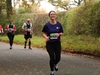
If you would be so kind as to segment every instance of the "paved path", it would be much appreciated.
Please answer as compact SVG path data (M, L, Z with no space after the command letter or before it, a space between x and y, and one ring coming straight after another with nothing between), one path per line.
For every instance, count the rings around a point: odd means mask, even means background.
M35 48L34 48L31 50L27 49L23 49L23 46L17 45L14 44L12 50L9 49L9 45L5 43L0 43L0 75L49 75L49 59L48 52L47 54L46 50ZM77 56L68 55L62 54L62 58L60 63L59 64L59 71L54 73L56 74L54 75L100 75L100 60L98 59L92 58L88 58Z

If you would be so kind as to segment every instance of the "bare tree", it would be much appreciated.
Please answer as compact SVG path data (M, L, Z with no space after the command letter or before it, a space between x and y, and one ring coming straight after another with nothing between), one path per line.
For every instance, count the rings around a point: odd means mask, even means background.
M86 0L74 0L75 4L76 2L78 6L82 4L82 3L86 3Z
M68 0L63 0L65 1L61 0L48 0L52 5L58 7L62 8L66 10L68 10L67 6L68 4Z

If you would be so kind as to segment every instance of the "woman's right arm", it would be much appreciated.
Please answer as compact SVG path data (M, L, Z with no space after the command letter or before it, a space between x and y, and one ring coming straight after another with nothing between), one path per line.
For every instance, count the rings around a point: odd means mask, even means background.
M46 39L45 42L49 41L49 38L45 32L42 32L44 38Z

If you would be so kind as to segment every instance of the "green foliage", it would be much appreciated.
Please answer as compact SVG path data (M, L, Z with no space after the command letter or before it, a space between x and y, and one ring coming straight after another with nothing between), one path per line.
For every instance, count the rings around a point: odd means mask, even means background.
M33 33L36 35L41 35L41 32L43 27L48 20L48 15L46 14L37 14L39 15L34 15L33 24Z
M89 3L85 6L81 6L76 8L76 9L69 10L64 18L64 21L61 22L66 26L64 26L65 28L65 33L70 34L77 34L78 35L83 34L96 36L100 36L100 7L99 9L100 5L100 2L97 2L93 3Z
M66 12L57 13L57 20L62 24L64 29L64 33L65 35L72 34L77 35L75 34L79 35L81 34L92 35L99 36L100 34L100 11L99 6L100 8L100 2L96 2L94 3L87 3L86 6L82 6L69 10L66 14ZM11 19L13 22L17 27L17 32L15 33L20 33L24 32L22 30L22 26L25 21L26 23L26 19L29 18L30 18L33 25L33 31L35 35L40 35L42 28L44 25L49 19L47 14L40 14L36 13L37 11L36 12L32 14L33 13L26 13L26 8L25 10L22 6L21 8L19 8L18 12L20 13L18 14L14 14ZM6 17L5 16L0 20L0 24L4 26L3 27L8 24L7 21ZM35 4L34 6L36 6ZM29 12L28 10L27 12Z
M97 3L93 5L92 6L90 16L91 14L92 21L89 21L93 23L91 25L93 30L92 33L95 33L93 34L99 36L100 34L100 7L99 9L100 5L100 2Z
M0 25L4 26L2 27L5 28L6 22L7 19L5 14L3 14L3 16L0 20Z
M32 12L31 9L27 8L26 9L22 7L18 9L18 13L20 14L31 13Z
M97 36L97 35L100 35L100 29L99 30L100 26L99 25L100 24L100 10L99 7L100 7L100 2L94 4L89 4L87 6L79 8L80 10L78 10L76 15L79 15L79 17L76 17L81 19L78 19L78 23L77 22L78 26L80 26L78 27L78 30L80 30L80 31L82 34L91 34L91 35L96 35ZM76 20L77 20L77 19ZM80 28L79 27L80 27ZM83 30L82 29L83 29ZM82 31L81 30L82 30Z
M0 0L0 19L2 16L3 11L2 13L2 11L6 9L6 1L4 0Z
M22 7L18 9L18 13L21 14L22 14L26 13L24 8Z
M73 27L74 22L73 22L74 21L75 12L73 12L73 10L68 11L66 15L64 15L64 17L61 19L61 23L62 23L64 30L64 33L66 35L66 34L73 34L73 31L74 31L72 27ZM72 31L73 30L73 31Z

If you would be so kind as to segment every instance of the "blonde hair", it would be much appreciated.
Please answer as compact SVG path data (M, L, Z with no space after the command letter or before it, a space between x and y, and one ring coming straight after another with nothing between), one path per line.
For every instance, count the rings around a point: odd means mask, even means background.
M29 17L27 20L28 21L30 21Z

